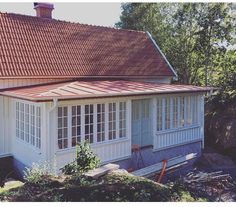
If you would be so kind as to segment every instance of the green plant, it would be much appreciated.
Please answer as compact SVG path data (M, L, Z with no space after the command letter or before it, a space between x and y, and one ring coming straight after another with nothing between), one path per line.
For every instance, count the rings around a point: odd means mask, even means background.
M61 169L64 174L71 175L77 173L83 173L95 168L99 166L100 162L100 160L92 151L89 143L85 141L86 142L81 142L81 143L76 145L76 158L73 162L68 164Z
M49 164L45 162L46 163L33 163L31 168L26 168L26 170L24 172L24 178L27 182L35 184L44 183L45 178L50 176L53 174L51 173L50 172L50 166Z

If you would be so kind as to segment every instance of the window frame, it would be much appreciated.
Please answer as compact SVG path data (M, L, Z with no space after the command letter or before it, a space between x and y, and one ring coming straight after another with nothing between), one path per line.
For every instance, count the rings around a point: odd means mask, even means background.
M126 99L121 99L116 101L112 100L106 100L108 101L100 100L88 102L82 101L60 103L57 108L62 107L68 107L68 148L63 149L59 149L58 146L58 140L56 140L56 144L57 144L56 148L58 152L74 149L76 148L76 146L72 146L72 107L75 106L80 106L81 108L81 141L85 141L85 109L85 105L93 105L93 135L94 133L93 139L93 143L90 143L91 146L97 146L105 144L109 144L113 142L119 142L120 139L122 141L130 138L127 136L129 135L127 126L129 116L128 114L130 109L128 107L128 100ZM97 131L98 124L97 115L98 115L97 111L97 107L99 104L103 105L104 103L105 111L105 140L104 140L100 142L97 140L98 129ZM108 127L109 116L108 112L109 108L109 103L115 103L116 105L116 132L115 130L116 135L116 139L110 140L109 139L109 125ZM125 127L126 133L125 131L126 136L122 138L119 137L119 132L120 126L119 121L119 104L125 102L126 104L126 114L125 118L126 118ZM57 131L58 129L58 122L57 124ZM58 135L57 133L57 137L58 139ZM58 119L58 117L55 118Z
M155 119L157 123L156 124L156 132L159 133L171 131L196 126L200 126L199 113L199 104L200 104L199 100L200 94L185 94L187 95L179 94L175 94L177 95L167 96L161 96L155 97L156 101L156 117ZM170 128L167 129L166 124L166 118L167 118L166 114L167 104L166 106L167 101L165 100L169 99L170 110L167 112L170 112ZM177 117L177 127L174 122L176 117L174 116L178 116ZM160 123L159 120L163 120ZM175 105L177 102L177 106ZM189 122L190 119L190 124Z
M41 152L43 146L42 145L42 134L43 126L42 128L43 112L42 110L43 108L41 103L35 103L28 101L15 99L13 102L14 110L14 123L15 139L28 147L40 152ZM24 129L22 132L24 137L25 138L21 139L21 132L20 125L21 119L20 112L20 110L18 115L17 112L17 105L19 105L19 110L21 105L25 106L24 107L24 116L23 121ZM26 116L26 113L26 106L28 106L28 112ZM39 145L37 147L36 140L38 140ZM31 109L31 108L35 108L34 109L33 115ZM26 118L28 114L28 120L26 123ZM28 131L26 131L26 127L28 124ZM17 136L17 131L19 131L19 136ZM39 124L39 126L36 125L37 121ZM37 134L38 132L38 138L37 136L36 138ZM28 136L27 140L26 136ZM18 116L19 120L17 118ZM39 113L36 112L38 111ZM38 117L38 122L37 120Z

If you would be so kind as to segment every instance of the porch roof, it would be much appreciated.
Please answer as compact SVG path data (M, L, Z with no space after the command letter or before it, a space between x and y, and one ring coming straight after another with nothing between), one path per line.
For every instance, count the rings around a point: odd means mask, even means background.
M104 98L111 97L134 96L148 95L163 94L186 93L203 92L207 92L213 89L210 87L202 87L190 85L181 85L171 84L131 81L120 80L108 81L104 80L102 81L75 81L59 83L47 84L40 85L36 86L30 86L8 89L1 91L0 95L31 101L40 102L52 101L53 99L64 100L69 100L91 98Z

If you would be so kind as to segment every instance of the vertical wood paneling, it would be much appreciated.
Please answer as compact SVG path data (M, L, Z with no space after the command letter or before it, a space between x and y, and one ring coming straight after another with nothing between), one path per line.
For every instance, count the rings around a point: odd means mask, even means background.
M164 132L158 133L155 135L154 142L154 149L160 149L172 146L186 143L201 139L200 134L200 126L196 126L194 127L181 129Z

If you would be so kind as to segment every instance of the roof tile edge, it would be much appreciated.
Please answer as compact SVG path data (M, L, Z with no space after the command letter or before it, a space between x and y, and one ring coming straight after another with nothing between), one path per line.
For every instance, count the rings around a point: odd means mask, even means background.
M172 71L175 77L174 77L176 81L178 78L178 76L176 72L172 66L169 62L164 54L161 50L159 46L158 46L156 42L153 38L151 34L147 31L146 32L146 33L153 43L158 51L159 53L160 51L160 53L168 65Z

